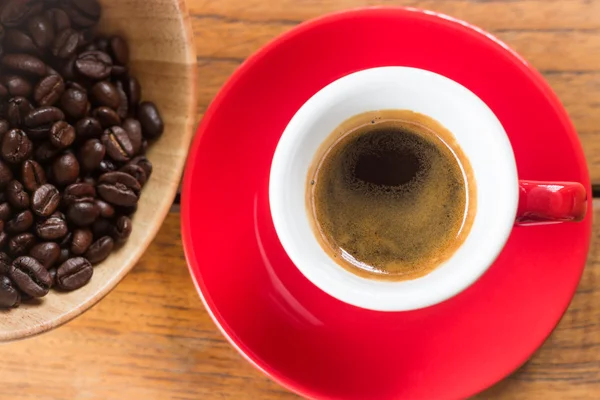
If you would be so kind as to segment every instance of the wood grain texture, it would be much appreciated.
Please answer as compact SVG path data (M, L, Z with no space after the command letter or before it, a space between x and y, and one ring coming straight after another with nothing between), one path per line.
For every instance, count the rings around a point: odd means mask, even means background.
M298 398L264 376L243 359L224 339L204 309L189 276L182 249L178 213L170 213L158 235L138 264L110 295L81 317L54 331L26 340L2 345L0 398L14 400L188 399L282 400ZM570 400L596 400L600 395L600 339L598 328L600 309L600 223L594 226L594 243L582 281L573 302L558 327L545 344L526 365L510 377L478 396L477 400ZM594 219L600 222L600 210L596 210Z
M204 112L217 91L243 60L273 38L306 20L330 12L356 7L374 5L402 5L434 10L465 20L491 32L516 50L545 76L565 106L580 136L589 165L592 182L600 185L600 47L600 0L414 0L410 1L382 0L187 0L192 19L198 58L198 70L200 85L198 112Z
M0 398L19 400L124 399L298 399L252 368L222 337L202 306L188 274L181 245L178 214L170 214L153 243L133 270L110 295L87 313L63 327L38 337L2 345L4 362L0 364ZM492 32L517 50L544 74L565 105L579 132L588 158L594 183L600 184L600 16L600 0L432 0L424 1L367 0L186 0L192 19L197 53L198 89L198 117L202 114L220 87L245 58L275 36L310 18L332 11L367 5L406 5L431 9L464 19ZM600 222L594 226L592 250L580 287L566 315L544 346L520 370L481 395L476 399L527 400L599 399L600 395L600 337L598 333L600 316ZM595 211L595 220L600 221L600 211ZM135 0L121 0L126 5Z
M40 300L40 304L24 304L16 309L0 311L0 341L13 339L36 334L53 328L77 316L105 296L128 272L135 264L153 238L170 208L178 187L196 120L196 59L192 42L192 33L183 0L157 0L150 2L143 0L100 0L103 6L103 15L99 28L106 34L120 34L129 40L131 51L130 69L142 84L144 100L151 100L157 104L165 123L165 132L155 145L149 149L147 156L153 163L153 174L144 189L133 222L134 226L133 233L127 243L96 268L91 282L79 290L68 293L53 292Z

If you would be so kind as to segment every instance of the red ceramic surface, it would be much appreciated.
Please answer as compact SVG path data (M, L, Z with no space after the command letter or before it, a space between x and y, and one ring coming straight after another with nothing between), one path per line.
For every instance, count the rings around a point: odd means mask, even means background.
M519 201L517 213L516 223L520 225L551 223L563 221L580 221L586 216L587 210L587 194L585 188L581 183L575 182L553 182L519 181Z
M590 191L589 177L580 143L563 107L541 76L502 43L467 24L427 12L402 9L365 9L331 15L300 25L274 41L246 61L227 82L206 113L190 153L183 188L182 222L183 240L191 273L206 305L224 334L246 358L281 384L306 397L324 399L454 399L467 397L497 382L525 362L556 326L576 290L586 259L591 231L591 212L581 223L516 227L499 259L479 281L456 297L432 307L410 312L389 313L369 311L344 304L316 288L293 266L277 239L269 212L268 185L270 163L280 135L298 108L322 87L347 74L367 68L394 65L418 67L440 73L464 85L486 102L500 119L512 141L521 179L580 182Z

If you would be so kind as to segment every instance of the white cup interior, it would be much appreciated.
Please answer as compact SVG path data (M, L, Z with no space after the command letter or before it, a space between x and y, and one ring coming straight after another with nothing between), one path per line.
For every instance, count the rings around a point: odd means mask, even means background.
M503 247L512 229L518 202L518 183L516 166L511 145L501 124L489 107L473 93L461 85L441 75L420 69L405 67L384 67L360 71L344 77L323 88L305 103L294 116L282 135L272 162L269 190L271 212L277 234L285 250L298 269L315 285L333 297L358 307L382 311L404 311L430 306L456 295L477 280L493 262ZM374 280L355 275L341 267L322 249L311 226L306 205L307 175L315 154L322 143L341 123L354 116L365 112L388 109L411 110L428 116L436 120L452 132L471 164L477 188L477 210L470 232L464 242L450 258L429 274L418 279L395 282Z

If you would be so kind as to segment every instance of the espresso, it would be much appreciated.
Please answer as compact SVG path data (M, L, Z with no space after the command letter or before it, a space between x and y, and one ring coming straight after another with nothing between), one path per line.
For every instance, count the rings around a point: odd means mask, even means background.
M318 152L308 177L308 206L315 230L323 248L343 267L356 274L371 278L389 280L404 280L418 278L430 272L452 255L468 235L475 212L475 186L470 164L450 132L434 120L426 116L406 110L385 110L358 115L345 122L334 131Z

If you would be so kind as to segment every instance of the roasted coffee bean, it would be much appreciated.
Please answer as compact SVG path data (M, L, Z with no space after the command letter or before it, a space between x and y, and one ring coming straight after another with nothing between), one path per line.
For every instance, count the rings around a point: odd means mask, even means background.
M57 188L50 184L45 184L38 187L33 194L32 199L32 209L36 215L43 217L50 217L57 209L61 200L61 195Z
M7 222L5 226L5 230L10 234L15 234L22 233L28 231L32 227L34 220L33 215L30 210L26 210L17 214L11 219Z
M12 236L8 242L8 248L9 252L12 257L17 257L22 256L27 254L30 250L37 242L37 241L34 235L28 232L15 235L17 236Z
M12 97L29 97L33 91L33 87L31 83L26 79L18 75L6 75L2 77L1 81L4 86L7 90L9 95Z
M27 22L27 29L30 35L37 47L41 49L45 49L49 47L52 43L55 37L54 26L52 22L49 18L43 14L39 14L37 15L33 15Z
M6 163L0 160L0 190L4 190L12 180L13 178L13 174L11 169L9 165Z
M31 154L33 146L26 133L19 129L13 129L5 134L2 141L2 146L0 151L3 159L10 163L15 164L25 161Z
M122 82L118 80L115 85L120 101L119 100L119 105L116 111L119 116L122 120L126 119L129 113L129 105L127 96ZM113 74L115 70L115 67L113 67ZM140 131L141 133L141 126Z
M30 196L25 190L21 182L16 180L12 180L8 185L6 189L6 194L7 200L11 206L15 209L25 209L29 208L30 204Z
M45 11L44 14L51 22L53 26L55 34L71 27L70 19L69 18L65 11L59 8L52 8Z
M117 111L121 100L118 92L116 86L109 82L105 81L100 81L95 84L92 88L90 94L91 94L91 98L94 104L99 107L105 106Z
M110 39L109 45L110 47L110 53L115 63L121 65L127 65L129 61L129 50L127 42L122 38L118 36L115 36Z
M15 285L13 283L7 276L0 276L0 308L8 308L19 307L21 300L21 296Z
M73 232L73 235L70 250L71 254L76 255L83 255L89 248L93 241L93 234L91 230L87 229L78 229Z
M65 85L61 75L48 75L37 83L34 90L34 101L40 106L51 106L58 102L65 90Z
M94 199L94 203L96 204L100 211L100 217L105 218L110 218L114 217L115 213L114 207L100 199Z
M110 108L106 107L98 107L92 111L92 116L96 118L100 123L103 128L109 128L113 126L117 126L121 125L121 120L116 111Z
M41 106L29 112L25 117L24 122L25 126L29 128L33 128L37 127L41 125L47 125L50 127L56 122L64 120L65 116L62 110L56 107L50 106Z
M60 247L57 243L53 242L44 242L34 245L29 252L29 256L33 257L43 265L47 270L53 266L57 263L60 256L61 251Z
M84 256L93 266L105 260L110 254L114 246L114 242L112 238L108 236L104 236L97 240L91 245L87 251Z
M51 216L50 218L41 221L36 224L36 234L42 239L50 241L54 241L63 238L68 233L68 229L66 221L62 218L55 216Z
M75 126L76 133L79 138L83 139L98 138L103 133L102 127L100 123L97 119L91 117L87 117L78 121Z
M59 154L61 150L53 146L49 141L45 141L40 144L36 149L34 153L35 158L42 163L52 160L55 156Z
M37 162L33 160L27 160L22 164L21 171L21 181L26 190L32 192L47 182L45 173L43 167Z
M75 128L63 120L55 123L52 127L50 131L49 139L51 144L55 147L59 149L63 149L68 147L72 145L76 138Z
M131 142L133 154L138 154L140 151L142 145L143 139L141 124L138 120L132 118L128 118L123 121L122 127L127 133Z
M62 7L67 13L72 23L78 26L85 28L91 27L99 21L101 13L101 9L97 0L62 0Z
M151 139L155 139L162 135L164 128L164 124L159 112L154 103L150 102L144 102L139 105L138 114L138 118L142 127L143 133L146 138Z
M40 49L36 46L31 37L26 33L20 30L14 29L8 29L6 32L6 36L4 41L6 53L27 53L38 57L41 53Z
M52 167L52 174L55 182L60 186L65 186L70 184L75 183L79 176L80 171L80 167L76 157L71 153L63 153L53 162Z
M78 202L72 205L68 208L66 216L68 221L72 224L79 227L86 227L91 225L98 217L100 213L99 209L94 202L85 202Z
M23 256L14 260L9 275L12 280L19 288L23 292L33 297L43 297L48 293L51 283L51 279L46 269L34 258L27 256Z
M141 187L138 181L128 174L121 172L110 172L102 175L98 181L97 190L100 196L106 201L114 205L126 207L134 206L137 202L139 198L139 194Z
M2 58L1 65L17 73L32 76L42 77L46 75L47 71L45 63L38 58L29 54L23 53L17 54L5 54Z
M5 222L9 220L12 216L12 210L9 204L10 203L5 202L0 204L0 220ZM1 245L0 248L2 247Z
M112 65L112 58L107 54L100 51L92 51L88 52L85 52L78 55L75 61L75 68L81 75L94 80L100 80L108 78L110 76Z
M129 102L129 106L130 110L136 112L139 104L141 100L142 91L141 86L138 80L134 77L128 77L125 84L124 88L128 98Z
M8 275L12 262L12 258L8 256L5 252L0 252L0 275Z
M9 100L7 107L7 117L8 121L13 128L19 128L23 127L25 117L33 110L33 106L31 104L26 98L22 97L14 97Z
M135 155L134 151L134 147L130 138L126 131L119 126L114 126L106 130L100 138L106 149L106 153L114 160L118 162L125 162Z
M87 172L93 171L99 167L106 153L106 149L104 145L97 139L90 139L85 142L81 147L79 151L79 157L80 165L83 170Z
M120 244L125 243L131 234L132 232L133 226L132 222L130 218L125 216L122 216L117 219L113 228L112 235L111 235L115 243Z
M5 85L0 82L0 100L2 100L6 99L9 95L8 89L7 89ZM3 110L0 110L0 115L5 116L2 114L5 114L5 104L2 104L3 108Z
M71 291L82 287L89 282L93 274L93 269L91 263L83 257L77 257L66 260L58 269L56 278L58 287L61 289Z
M73 119L79 119L85 117L86 114L89 108L87 93L83 90L75 88L67 88L63 94L60 99L60 106L69 117Z
M66 187L63 193L63 204L68 207L76 203L81 202L93 202L96 196L96 191L94 186L90 184L86 183L76 183Z
M144 169L139 166L138 165L129 163L123 167L118 171L126 173L133 177L139 182L141 186L144 186L147 180L147 177L145 172Z
M43 6L42 2L38 0L5 0L0 10L0 23L7 27L15 27L22 24L32 15L40 12Z
M65 116L63 112L59 108L51 106L42 106L33 110L25 117L24 122L28 135L33 139L43 139L47 137L53 125L57 122L64 120Z
M52 45L52 54L56 57L62 59L68 59L75 55L77 48L80 43L80 36L78 32L70 28L66 28L57 34Z

